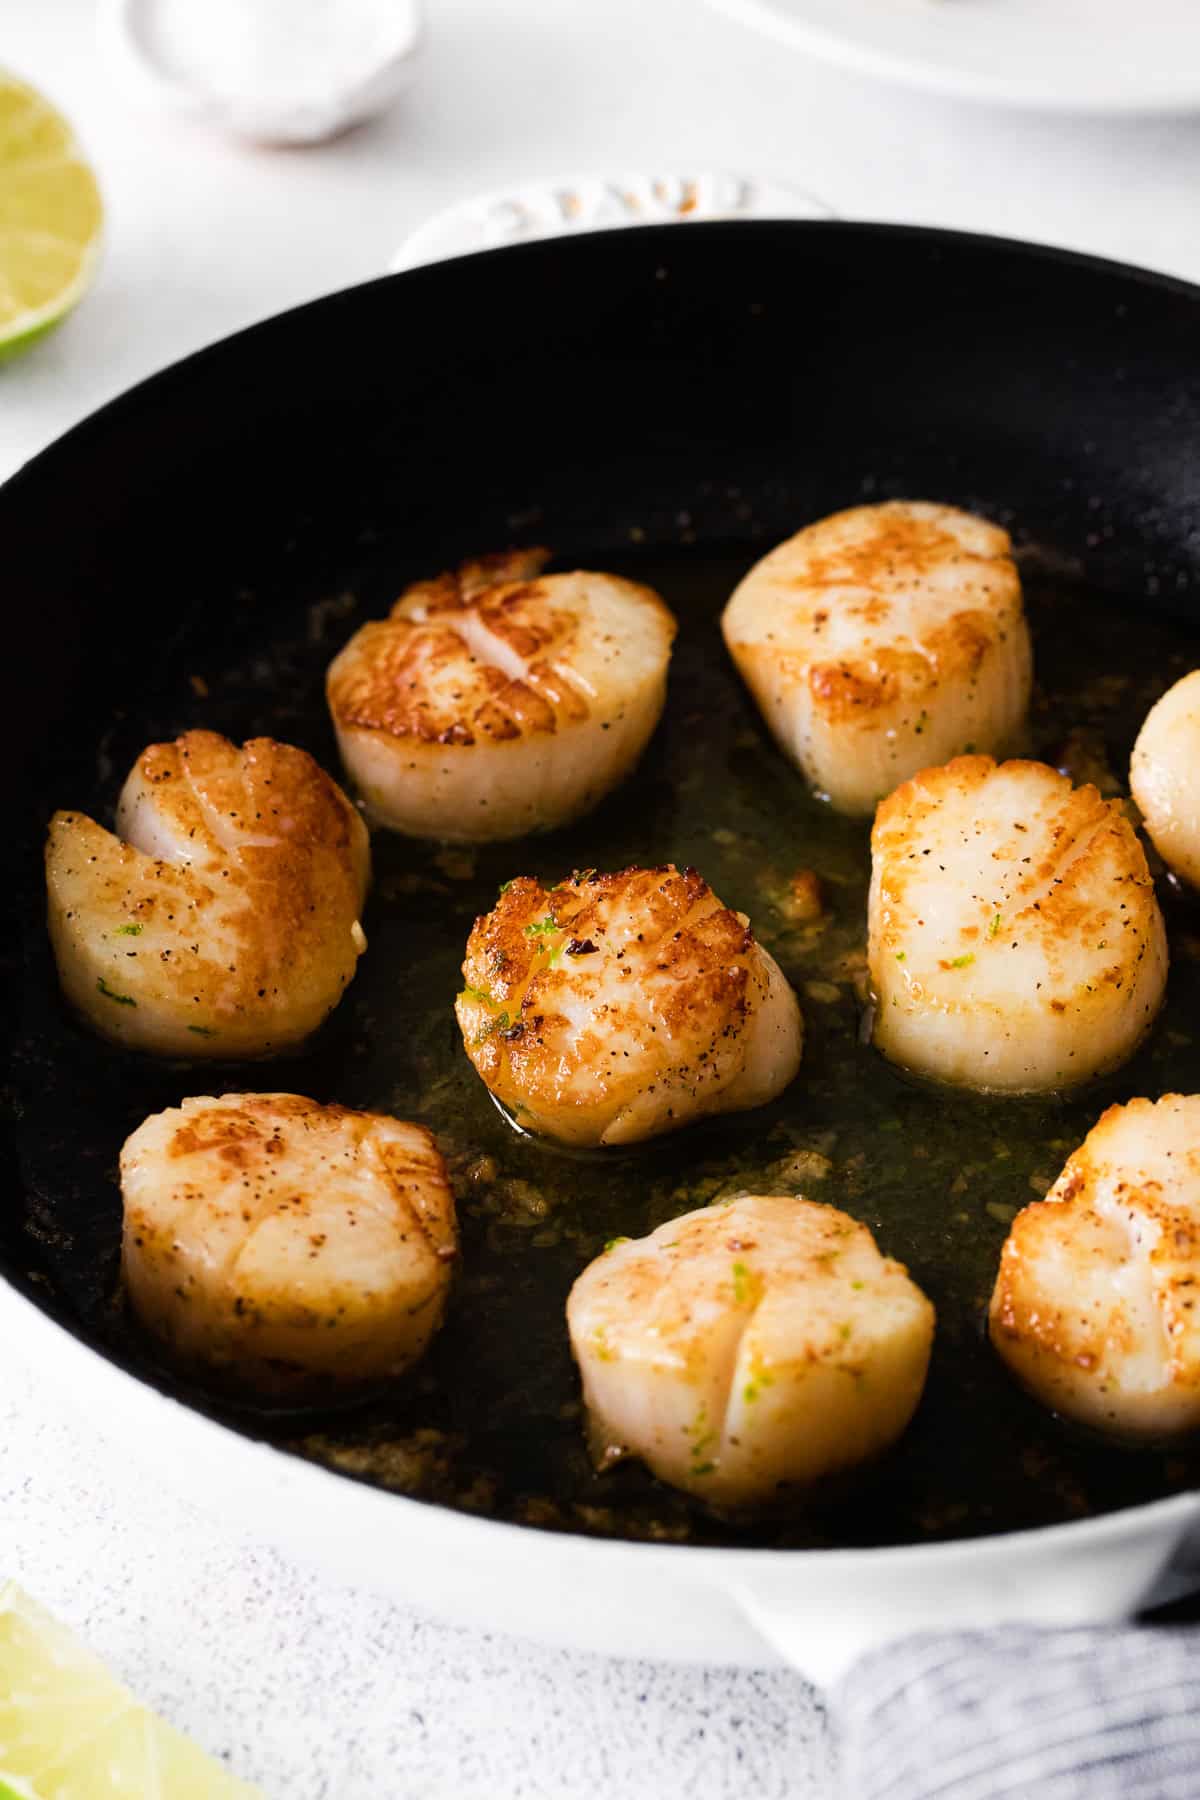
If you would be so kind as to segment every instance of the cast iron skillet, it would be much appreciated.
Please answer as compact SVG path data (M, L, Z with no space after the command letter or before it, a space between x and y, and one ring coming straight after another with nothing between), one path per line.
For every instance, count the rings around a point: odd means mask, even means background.
M12 987L0 1268L14 1286L93 1350L253 1435L416 1496L520 1522L619 1536L785 1546L898 1544L1039 1525L1140 1503L1193 1485L1195 1455L1119 1452L1067 1432L1015 1392L987 1349L980 1319L1008 1217L1050 1179L1108 1099L1200 1085L1192 1028L1200 1005L1200 916L1165 889L1174 962L1167 1017L1133 1064L1101 1089L1059 1103L990 1103L906 1084L862 1042L852 954L863 938L866 829L821 810L773 750L725 662L714 618L733 581L769 543L835 507L897 494L951 500L1010 524L1023 549L1041 684L1033 746L1122 771L1143 710L1191 662L1200 553L1200 302L1186 285L1051 251L982 238L871 226L740 223L654 228L521 248L419 271L336 295L241 334L146 382L71 433L0 491L0 543L20 653L5 667L4 723L16 799L6 887L16 915L4 947ZM658 584L683 622L667 717L635 780L590 820L559 836L463 856L378 836L367 955L348 998L310 1052L282 1067L163 1066L104 1049L59 1004L42 926L40 839L54 805L84 808L107 820L123 775L144 743L196 725L298 741L336 769L320 688L325 663L358 622L383 611L403 583L485 549L545 542L561 562L627 570ZM453 1160L464 1227L463 1270L446 1330L423 1369L386 1400L340 1418L266 1418L185 1389L135 1338L117 1296L117 1148L140 1118L184 1094L278 1086L429 1121ZM734 1186L801 1188L861 1215L935 1298L941 1323L928 1395L910 1436L871 1477L753 1528L712 1517L629 1466L597 1479L586 1464L561 1306L571 1279L610 1234L634 1233ZM802 991L810 1035L801 1079L773 1108L621 1155L573 1159L516 1138L491 1107L458 1048L450 1007L468 924L507 875L669 859L697 864L728 903L747 909ZM775 903L780 878L816 866L833 896L833 924L815 941L790 932Z

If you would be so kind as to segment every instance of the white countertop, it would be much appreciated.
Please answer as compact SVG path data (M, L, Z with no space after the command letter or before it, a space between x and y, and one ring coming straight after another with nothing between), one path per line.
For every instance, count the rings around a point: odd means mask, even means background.
M111 217L108 257L97 287L75 319L31 355L0 373L0 475L130 382L206 341L314 295L380 273L398 242L434 210L481 190L546 175L631 168L723 167L784 178L813 191L844 216L940 224L1045 239L1200 278L1200 119L1113 122L1026 117L924 98L806 61L687 0L428 0L430 42L415 84L389 116L320 150L249 151L203 131L138 112L106 83L94 48L87 0L4 0L0 60L44 86L68 112L99 167Z
M418 82L388 117L321 150L255 152L133 109L98 68L87 0L5 0L0 60L44 88L69 112L99 169L111 218L107 257L96 289L65 328L0 374L0 478L111 394L190 349L290 304L379 273L401 239L436 209L483 189L565 172L722 167L774 176L814 192L843 216L933 223L1054 241L1200 278L1200 120L1095 122L990 114L887 89L793 57L686 0L429 0L431 39ZM5 1368L0 1381L0 1573L16 1576L76 1627L145 1697L281 1800L391 1800L392 1796L649 1800L828 1796L831 1762L823 1718L813 1694L791 1676L606 1662L437 1624L308 1574L269 1550L244 1543L145 1482L91 1427L66 1414L33 1370Z
M143 1698L279 1800L672 1800L687 1793L691 1800L824 1800L832 1785L826 1724L812 1690L786 1672L650 1664L580 1655L433 1621L366 1593L344 1589L266 1548L241 1541L174 1495L148 1485L90 1424L62 1410L33 1370L5 1367L0 1383L0 1576L13 1575L77 1630Z

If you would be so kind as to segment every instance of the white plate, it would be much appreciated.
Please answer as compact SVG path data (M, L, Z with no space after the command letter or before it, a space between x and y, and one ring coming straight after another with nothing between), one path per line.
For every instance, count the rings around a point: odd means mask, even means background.
M777 40L848 67L948 94L1017 106L1101 113L1179 112L1200 109L1200 0L710 0L719 10Z

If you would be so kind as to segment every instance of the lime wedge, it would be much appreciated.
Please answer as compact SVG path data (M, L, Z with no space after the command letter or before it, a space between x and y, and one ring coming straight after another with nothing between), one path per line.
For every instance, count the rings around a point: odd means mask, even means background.
M139 1704L77 1639L15 1584L0 1582L0 1800L239 1800L263 1800L259 1790L236 1780L189 1740Z
M90 284L98 259L104 211L94 173L79 152L69 125L42 95L0 70L0 361L31 342L64 318Z

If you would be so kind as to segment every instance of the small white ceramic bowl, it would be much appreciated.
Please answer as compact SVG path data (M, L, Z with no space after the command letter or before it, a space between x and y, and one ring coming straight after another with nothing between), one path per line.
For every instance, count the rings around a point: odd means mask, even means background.
M99 19L102 46L119 78L136 97L174 114L215 126L238 138L266 144L310 144L333 137L388 106L413 77L422 38L420 0L295 0L290 9L280 0L101 0Z

